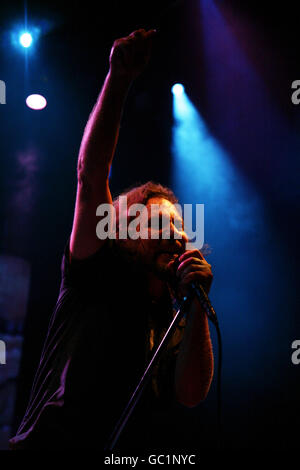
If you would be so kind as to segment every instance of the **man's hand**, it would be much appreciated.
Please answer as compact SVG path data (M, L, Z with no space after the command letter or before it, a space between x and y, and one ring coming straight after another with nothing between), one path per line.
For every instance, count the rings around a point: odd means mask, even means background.
M176 276L178 281L177 289L179 297L187 296L188 290L188 286L194 281L199 282L203 287L208 294L214 277L211 270L211 265L207 263L203 256L199 250L191 250L186 252L179 257L179 265L176 272Z
M129 36L118 39L114 42L110 55L110 72L115 75L121 76L128 79L130 81L137 77L143 70L149 62L153 37L157 33L154 29L147 31L140 29L139 30L132 32Z

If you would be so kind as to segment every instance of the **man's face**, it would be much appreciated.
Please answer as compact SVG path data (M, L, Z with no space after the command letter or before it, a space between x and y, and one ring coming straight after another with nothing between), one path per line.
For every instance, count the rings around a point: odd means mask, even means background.
M130 239L126 240L126 248L134 255L137 262L145 268L149 270L161 278L165 278L168 274L168 264L178 256L184 252L188 238L183 229L183 221L181 215L175 206L168 200L160 197L150 198L147 204L147 225L148 239L140 238L133 240Z

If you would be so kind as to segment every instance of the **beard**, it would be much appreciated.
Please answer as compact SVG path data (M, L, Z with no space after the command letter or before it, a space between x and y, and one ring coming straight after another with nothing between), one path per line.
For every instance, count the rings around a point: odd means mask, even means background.
M131 248L129 250L127 243L122 240L116 240L116 244L119 256L121 256L125 262L129 264L132 270L139 276L145 277L149 272L156 276L160 280L168 282L174 281L174 271L172 268L172 264L181 254L177 252L172 252L172 247L174 248L172 243L167 245L160 245L148 250L146 246L144 250Z
M166 253L158 252L160 253L156 253L153 259L152 268L152 272L160 279L165 281L169 281L173 278L174 274L173 270L172 269L172 265L175 260L178 256L179 255Z

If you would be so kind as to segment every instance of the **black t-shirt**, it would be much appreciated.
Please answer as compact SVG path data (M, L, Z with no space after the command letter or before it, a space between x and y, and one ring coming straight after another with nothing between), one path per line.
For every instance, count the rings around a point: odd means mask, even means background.
M69 243L67 243L62 262L62 278L59 296L51 320L26 412L16 436L9 441L12 449L103 449L107 440L141 377L150 358L171 321L174 313L171 296L168 291L159 304L153 304L147 293L145 275L124 257L114 241L108 240L96 254L82 261L76 260L69 261ZM148 447L157 422L153 424L153 416L161 416L175 404L174 391L174 367L184 326L182 321L155 369L151 380L122 434L118 444L119 448L125 447L138 448Z

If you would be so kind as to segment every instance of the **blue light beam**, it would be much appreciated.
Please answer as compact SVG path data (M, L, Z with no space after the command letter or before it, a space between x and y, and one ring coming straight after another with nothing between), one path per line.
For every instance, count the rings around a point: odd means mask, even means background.
M20 34L20 36L19 41L22 47L27 48L31 46L32 44L33 39L31 34L27 32Z

